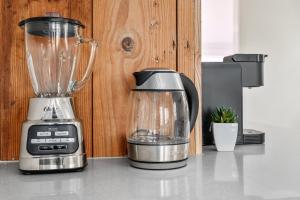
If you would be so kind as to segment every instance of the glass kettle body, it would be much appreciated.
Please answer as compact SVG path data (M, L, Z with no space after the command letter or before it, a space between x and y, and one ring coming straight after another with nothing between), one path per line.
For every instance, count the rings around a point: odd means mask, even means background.
M189 142L189 134L190 128L188 104L186 98L184 91L162 92L156 91L150 92L140 91L136 91L134 103L133 107L134 112L132 122L135 123L131 125L131 134L129 138L128 137L128 142L142 144L151 144L155 145L172 144L183 144Z
M184 75L168 69L146 69L139 72L135 72L136 86L133 92L133 104L127 141L128 143L128 155L130 162L134 167L150 169L165 169L182 167L186 165L186 160L188 157L190 132L194 126L198 111L199 104L197 91L192 81Z

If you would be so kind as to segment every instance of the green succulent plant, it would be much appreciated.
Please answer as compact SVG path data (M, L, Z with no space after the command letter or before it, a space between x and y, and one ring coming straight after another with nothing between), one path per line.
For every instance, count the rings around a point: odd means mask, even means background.
M230 107L225 107L221 106L223 107L217 107L216 110L211 113L211 122L214 123L236 123L237 121L237 115L234 110Z

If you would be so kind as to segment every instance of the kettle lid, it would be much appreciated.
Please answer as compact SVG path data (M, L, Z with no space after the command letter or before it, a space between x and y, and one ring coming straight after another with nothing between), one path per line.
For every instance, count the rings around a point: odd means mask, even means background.
M175 71L171 69L163 68L148 68L141 71L133 73L134 76L136 81L136 88L133 90L137 90L144 91L146 90L151 91L182 91L185 89L184 88L181 81L180 75Z

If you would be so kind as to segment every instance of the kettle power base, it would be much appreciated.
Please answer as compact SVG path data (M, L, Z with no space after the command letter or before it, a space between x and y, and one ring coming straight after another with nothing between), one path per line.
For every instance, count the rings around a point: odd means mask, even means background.
M131 160L129 158L129 164L133 167L141 169L152 170L163 170L176 169L184 167L187 165L187 159L181 161L171 162L155 162L157 163L149 162L143 162Z

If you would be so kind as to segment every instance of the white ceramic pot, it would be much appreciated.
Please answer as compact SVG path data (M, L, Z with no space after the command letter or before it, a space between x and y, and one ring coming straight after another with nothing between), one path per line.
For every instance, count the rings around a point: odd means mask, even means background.
M238 131L238 123L214 123L213 122L212 127L214 138L215 144L218 151L234 151L234 148L236 143Z

